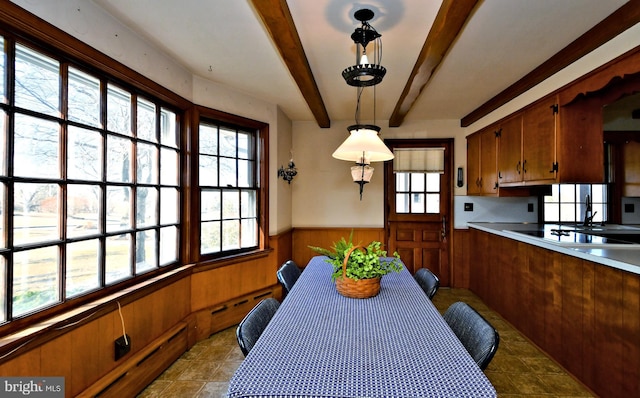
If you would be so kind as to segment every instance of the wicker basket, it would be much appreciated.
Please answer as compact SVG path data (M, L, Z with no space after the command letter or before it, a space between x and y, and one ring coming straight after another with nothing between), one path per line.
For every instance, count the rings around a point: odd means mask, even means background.
M355 280L347 277L346 274L346 268L349 257L354 250L358 249L365 250L360 246L354 246L346 253L342 268L343 272L342 276L337 278L335 282L337 291L343 296L351 298L368 298L376 296L380 290L380 277L368 279Z

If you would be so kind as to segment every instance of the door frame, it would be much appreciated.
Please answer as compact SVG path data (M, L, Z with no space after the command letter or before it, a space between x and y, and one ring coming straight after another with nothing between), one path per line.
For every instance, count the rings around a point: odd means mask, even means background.
M393 151L394 148L412 148L445 147L445 169L449 169L449 178L441 189L443 192L449 211L449 219L446 223L446 236L448 240L448 253L446 253L448 261L448 269L445 270L449 275L442 275L443 286L452 286L453 282L453 251L454 243L453 239L454 223L454 196L453 194L456 175L454 168L455 161L454 156L454 138L422 138L418 139L384 139L385 144ZM390 226L389 222L390 206L390 202L389 193L396 190L389 187L393 182L393 161L385 162L384 173L384 237L386 246L389 247L390 235Z

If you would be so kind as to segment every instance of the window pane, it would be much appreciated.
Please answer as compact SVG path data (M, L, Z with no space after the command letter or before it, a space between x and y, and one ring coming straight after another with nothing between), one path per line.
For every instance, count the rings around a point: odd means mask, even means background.
M132 144L130 140L109 135L107 138L107 180L114 182L131 182L132 178Z
M208 253L221 252L220 224L219 220L212 222L205 222L201 224L201 253Z
M162 108L160 116L161 118L161 144L169 146L176 148L178 147L177 120L176 114L166 109Z
M59 228L59 186L55 184L15 183L14 188L13 230L14 244L19 245L27 243L44 242L60 239Z
M99 79L69 66L68 89L68 119L74 121L97 127L101 127L100 110L100 83Z
M240 205L240 201L239 192L235 191L223 191L222 204L222 219L235 219L239 218L240 212L239 213Z
M146 144L138 143L137 148L137 169L136 182L144 184L157 184L158 180L157 153L157 148L154 146Z
M440 192L440 174L438 173L426 173L427 184L426 187L426 191L431 192Z
M426 197L427 202L426 205L426 213L434 213L436 214L440 213L440 195L438 194L427 194Z
M217 164L218 158L216 157L205 155L199 155L199 184L202 186L218 186L217 173Z
M66 297L70 298L99 288L99 276L100 272L99 263L99 240L90 240L67 244L66 257Z
M143 99L138 98L137 103L137 137L148 141L157 142L156 133L156 108L155 104Z
M136 234L136 273L140 273L157 267L156 246L157 248L157 232L154 230L149 230L145 231L141 231Z
M105 281L108 285L131 276L131 234L124 234L116 237L108 237L106 240L106 258L105 262L106 270Z
M252 134L245 132L238 132L238 158L245 159L253 159L254 155L253 147L252 142Z
M19 44L16 44L15 75L15 102L16 106L33 111L42 113L53 116L60 116L59 112L60 94L60 79L59 62L51 58L45 56Z
M6 184L0 183L0 248L7 248L7 239L5 227L7 211L7 199L6 192L7 194ZM4 285L0 285L0 291L2 286Z
M409 194L396 194L396 213L408 213L409 211Z
M131 94L112 85L108 85L107 92L107 129L111 131L127 135L131 135L132 122L131 121Z
M177 151L165 148L161 148L161 153L160 170L161 176L160 183L164 185L170 185L179 186L178 168L179 170L179 159Z
M242 218L255 218L257 215L257 210L256 191L241 191L241 204L242 208L241 215Z
M14 139L14 175L23 177L56 178L60 178L59 151L59 124L54 122L19 114L15 114Z
M220 191L215 191L203 190L201 194L201 221L221 220L221 195Z
M218 130L216 126L201 124L199 130L199 153L203 154L216 155L218 154Z
M69 126L68 130L67 171L68 178L98 181L102 179L102 150L101 137L98 132L87 130L72 126Z
M236 152L236 131L227 129L221 127L219 130L220 138L219 136L220 148L220 156L236 157L237 153Z
M0 36L0 102L5 103L7 102L7 98L5 84L6 79L5 58L6 56L4 50L4 40L2 36ZM4 307L0 308L0 311L3 311ZM0 319L4 319L4 316L0 318ZM4 312L1 313L4 315Z
M5 310L6 308L6 299L7 295L6 286L6 279L7 272L6 263L6 259L3 255L0 259L0 322L3 322L7 320L7 315Z
M4 110L0 109L0 175L5 176L7 175L7 154L5 145L6 141L6 137L8 136L6 128L7 126L6 120L7 116Z
M241 221L242 234L242 238L241 247L243 248L254 247L258 245L257 238L257 219L245 219Z
M412 193L411 195L412 199L411 208L411 213L424 213L425 211L425 195L422 193Z
M560 191L559 190L560 196L560 201L565 203L568 202L575 203L576 199L576 190L575 185L569 184L565 185L559 185Z
M60 301L59 292L59 283L58 250L57 246L53 246L15 253L13 259L13 278L12 282L13 290L13 316L20 316L33 311L50 305Z
M222 246L223 250L232 250L240 248L240 223L236 220L231 220L227 221L222 221Z
M171 227L164 227L160 229L160 265L166 265L178 261L178 231L177 227Z
M160 203L161 207L160 212L160 222L162 225L178 223L179 222L178 203L178 190L173 188L161 188L161 192Z
M107 208L107 219L106 232L112 232L130 229L132 228L131 217L131 197L132 193L130 187L107 186L107 198L106 202Z
M236 159L220 158L220 186L225 187L237 187L236 176Z
M411 178L411 191L414 192L424 192L425 190L425 177L424 173L412 173L410 174Z
M238 160L238 187L250 187L254 185L254 178L253 171L254 161Z
M396 180L396 191L401 192L408 192L409 190L409 173L397 173L395 174Z
M157 188L137 187L136 210L136 223L137 227L157 225L158 221L157 209L158 207L158 192Z
M75 237L91 235L99 233L99 213L101 194L101 190L99 186L93 185L77 185L68 185L67 192L67 220L66 224L67 232L67 237Z

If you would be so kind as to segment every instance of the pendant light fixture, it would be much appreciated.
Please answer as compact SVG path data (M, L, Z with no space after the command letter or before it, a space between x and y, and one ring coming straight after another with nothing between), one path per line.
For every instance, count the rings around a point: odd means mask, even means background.
M375 85L379 84L386 73L386 69L380 65L381 57L381 35L367 22L374 17L373 11L366 9L355 11L354 17L363 24L350 36L356 45L356 64L345 69L341 74L348 85L357 87L357 99L355 115L355 124L348 127L350 135L335 151L332 156L337 159L356 162L356 166L351 167L352 180L360 186L360 199L361 201L364 185L370 181L373 174L374 168L370 166L371 162L391 160L395 157L379 136L380 127L375 124ZM360 124L360 101L364 88L373 85L373 102L374 106L373 113L374 124ZM371 59L367 54L367 45L373 41L374 47Z

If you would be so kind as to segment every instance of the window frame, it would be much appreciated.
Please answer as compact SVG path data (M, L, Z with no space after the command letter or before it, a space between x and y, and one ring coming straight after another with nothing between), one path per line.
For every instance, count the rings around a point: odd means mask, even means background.
M215 263L220 260L226 260L233 257L251 255L268 249L268 139L269 128L266 123L226 113L202 106L196 106L193 119L193 126L191 138L192 146L191 172L190 185L195 188L191 190L191 213L197 221L190 226L190 246L194 248L190 253L194 256L189 260L215 267L224 265L224 262ZM255 167L257 214L257 246L217 252L201 253L201 224L202 226L200 195L202 188L199 179L199 127L201 123L212 123L223 127L245 132L255 132ZM244 187L237 187L239 191Z

